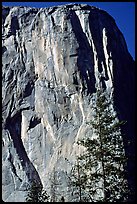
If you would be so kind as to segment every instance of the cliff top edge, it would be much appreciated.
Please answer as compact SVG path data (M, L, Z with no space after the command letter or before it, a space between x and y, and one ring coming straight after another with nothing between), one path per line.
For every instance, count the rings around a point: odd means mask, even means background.
M59 9L67 8L78 9L82 9L86 10L95 9L101 10L100 8L93 6L87 5L89 4L84 4L70 3L71 4L66 4L62 5L64 4L55 6L43 7L37 7L23 6L4 6L3 4L2 8L4 9L5 8L16 8L14 7L21 8L30 8L39 10L40 9L54 9L52 8Z

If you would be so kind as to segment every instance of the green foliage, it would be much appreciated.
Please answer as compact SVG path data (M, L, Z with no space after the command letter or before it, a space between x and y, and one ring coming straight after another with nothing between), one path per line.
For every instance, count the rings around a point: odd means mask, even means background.
M74 179L73 184L76 188L79 187L80 201L82 196L82 191L86 196L89 201L110 202L114 202L119 201L123 202L127 201L128 197L128 188L127 181L125 178L125 172L124 168L126 164L126 160L124 148L123 141L121 133L121 125L124 125L125 121L119 121L113 107L113 101L111 98L111 96L102 89L98 89L94 97L92 110L93 114L93 119L88 123L93 129L93 135L89 138L83 138L83 140L78 141L78 144L83 146L87 149L81 156L77 158L77 161L75 165L72 170L72 174Z
M33 181L29 189L28 188L28 193L26 198L26 202L48 202L49 200L49 196L48 196L46 191L42 189L41 185L39 184L35 181Z
M53 171L50 176L49 179L51 183L50 193L51 197L51 202L59 202L59 199L61 195L60 188L60 187L62 184L60 180L60 176L59 173L55 168L55 166L53 170ZM66 199L62 196L61 202L64 202L63 199Z

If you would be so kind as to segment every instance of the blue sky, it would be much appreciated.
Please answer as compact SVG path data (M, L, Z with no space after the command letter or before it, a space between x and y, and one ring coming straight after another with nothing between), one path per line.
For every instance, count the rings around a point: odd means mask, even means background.
M135 2L2 2L2 5L9 6L27 6L40 8L41 7L47 7L65 4L70 3L82 3L92 5L102 9L106 11L114 18L119 29L120 29L124 36L128 47L128 50L133 58L135 59Z

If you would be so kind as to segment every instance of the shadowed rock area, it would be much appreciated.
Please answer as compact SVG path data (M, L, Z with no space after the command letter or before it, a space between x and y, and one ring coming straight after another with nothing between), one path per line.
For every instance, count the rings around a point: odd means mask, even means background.
M120 120L125 120L126 124L122 130L126 154L129 158L128 163L128 172L127 176L131 187L135 192L135 165L134 163L135 143L135 72L134 61L128 51L124 37L118 28L113 18L103 10L83 4L69 4L67 5L47 8L13 7L2 7L2 120L2 177L3 191L2 196L4 202L24 202L28 187L31 181L35 180L42 185L50 192L51 182L49 178L56 172L58 172L58 177L62 182L59 188L60 194L64 196L66 201L72 201L67 186L67 175L75 161L76 157L81 151L78 147L77 143L78 139L93 133L91 127L86 123L92 119L91 105L91 100L92 94L96 92L96 85L100 82L105 89L109 92L113 87L113 92L114 108L117 112Z

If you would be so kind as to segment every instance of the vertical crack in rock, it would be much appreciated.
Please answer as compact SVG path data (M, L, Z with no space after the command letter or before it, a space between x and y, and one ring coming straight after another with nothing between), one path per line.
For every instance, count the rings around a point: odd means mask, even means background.
M91 10L89 14L89 26L93 40L97 53L98 59L98 71L101 73L103 71L102 66L102 62L105 70L105 76L101 76L101 80L102 82L103 88L107 88L106 87L104 80L108 80L107 68L106 64L105 57L103 50L103 44L102 37L103 25L101 21L102 21L101 17L102 17L100 13L102 13L97 11L98 10L93 11Z
M6 125L5 129L8 129L10 134L13 141L13 143L18 155L23 169L26 173L29 182L30 181L35 180L39 183L41 183L40 177L39 177L38 173L35 168L31 161L29 159L25 150L24 146L22 142L21 135L21 112L19 112L11 118L7 118ZM15 167L12 162L12 167L14 174L16 174L17 175ZM9 160L11 161L11 159Z
M78 17L75 12L76 11L70 10L69 15L68 15L71 21L73 32L74 30L75 36L79 45L79 47L77 50L77 54L78 56L77 61L77 65L80 72L80 75L82 79L82 91L87 90L87 93L93 94L91 93L95 92L95 82L94 67L93 69L94 65L93 51L84 32L83 31L80 21ZM76 77L75 80L76 84L77 83L76 81Z

